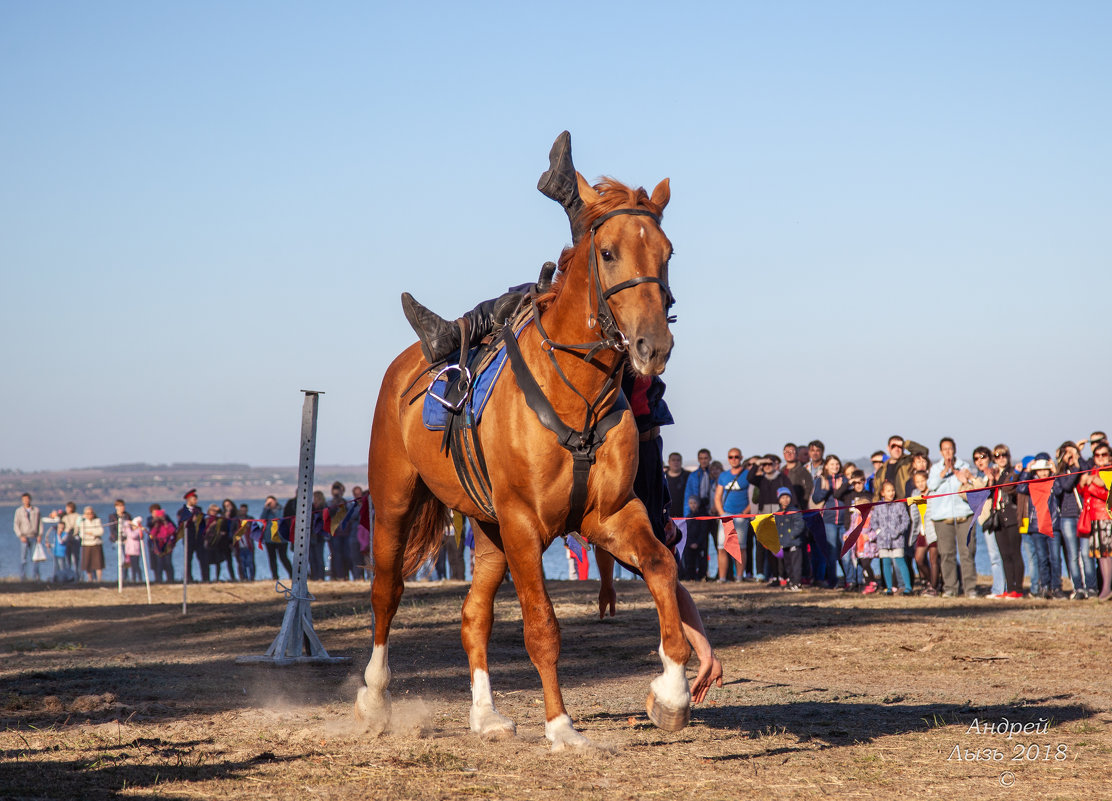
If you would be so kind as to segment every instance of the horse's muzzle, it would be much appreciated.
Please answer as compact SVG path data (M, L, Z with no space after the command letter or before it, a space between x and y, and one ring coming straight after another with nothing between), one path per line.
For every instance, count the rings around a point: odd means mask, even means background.
M636 331L629 339L629 349L630 363L637 373L648 376L659 375L663 373L667 362L670 356L674 341L673 337L670 331L665 328L662 334L642 334Z

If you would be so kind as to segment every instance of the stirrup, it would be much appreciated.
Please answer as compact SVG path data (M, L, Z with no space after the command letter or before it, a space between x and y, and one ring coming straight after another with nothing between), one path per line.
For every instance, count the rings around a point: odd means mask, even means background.
M454 364L449 364L442 368L435 376L429 388L428 393L433 399L441 403L445 408L454 413L460 412L467 399L468 391L471 385L472 379L471 373L468 367ZM454 404L436 393L432 388L443 377L452 371L458 373L460 377L457 385L461 393L458 401ZM449 381L445 378L446 389Z

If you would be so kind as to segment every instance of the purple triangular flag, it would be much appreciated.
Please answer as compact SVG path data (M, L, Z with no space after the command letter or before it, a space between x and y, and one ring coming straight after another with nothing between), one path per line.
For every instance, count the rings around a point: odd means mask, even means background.
M966 491L966 501L972 511L972 517L967 536L967 547L972 539L977 520L985 503L992 494L993 490L989 488Z

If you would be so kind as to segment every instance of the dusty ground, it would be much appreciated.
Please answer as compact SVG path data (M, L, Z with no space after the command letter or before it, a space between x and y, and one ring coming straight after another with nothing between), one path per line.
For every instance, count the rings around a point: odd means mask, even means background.
M391 641L396 731L377 740L361 735L351 716L352 700L370 650L367 585L313 585L316 627L331 654L353 657L349 666L281 668L235 665L237 654L262 654L278 630L285 602L266 585L192 586L190 615L181 615L180 588L157 588L150 607L142 589L56 589L0 582L0 797L7 798L405 798L748 798L780 799L904 797L1081 799L1112 797L1112 685L1107 679L1110 654L1109 606L1094 602L897 599L819 591L790 594L746 584L692 586L727 672L727 684L693 712L690 727L673 735L651 727L643 710L648 683L658 671L656 614L642 584L619 583L619 616L598 622L594 582L548 584L563 626L562 681L569 710L583 732L612 751L550 754L544 740L539 681L524 651L518 606L509 586L499 594L490 670L500 709L519 724L517 740L482 744L467 728L469 689L457 620L466 584L416 585L407 587ZM1012 737L972 732L971 727L1000 721L1030 726Z

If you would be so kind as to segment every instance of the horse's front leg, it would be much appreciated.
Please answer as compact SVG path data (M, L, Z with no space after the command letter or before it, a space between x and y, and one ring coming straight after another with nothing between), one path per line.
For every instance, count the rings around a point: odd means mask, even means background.
M537 532L543 530L540 521L527 514L500 513L504 550L509 563L522 612L526 648L542 682L546 715L545 734L554 752L568 748L591 748L594 744L576 730L563 702L557 672L557 664L561 646L559 624L544 582L541 543Z
M591 532L590 540L623 561L641 571L657 607L661 634L659 652L664 668L663 674L652 681L646 705L649 717L656 726L669 731L677 731L686 726L690 716L691 694L684 668L692 652L685 634L677 596L677 572L674 558L667 548L654 537L644 506L639 500L633 499L615 513L601 520L598 530Z
M469 661L471 681L472 701L469 717L470 729L485 740L501 739L515 736L517 730L513 721L499 713L495 708L488 670L487 653L492 624L495 593L503 580L507 564L505 555L493 540L500 542L497 526L486 524L477 524L475 535L474 567L471 588L464 602L462 613L461 639Z

